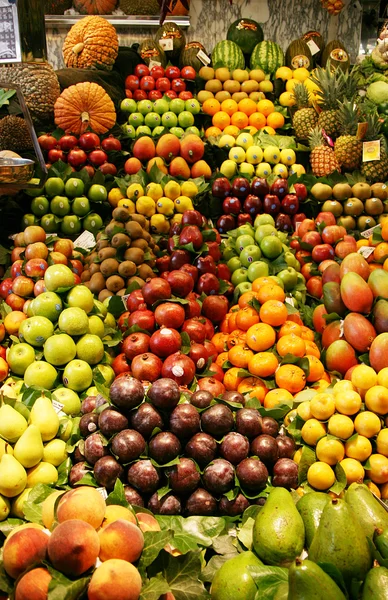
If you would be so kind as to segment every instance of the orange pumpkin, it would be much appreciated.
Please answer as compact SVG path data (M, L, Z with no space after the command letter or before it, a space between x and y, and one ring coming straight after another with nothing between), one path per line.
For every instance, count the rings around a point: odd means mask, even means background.
M106 19L96 16L89 16L82 19L72 26L65 39L63 47L63 56L66 67L73 68L96 68L110 70L112 67L117 57L119 44L117 34L115 28Z
M92 82L82 82L67 88L61 93L54 106L54 113L56 125L67 133L70 133L78 135L86 131L88 128L98 134L104 133L113 127L116 121L116 114L113 102L103 88L97 84Z
M117 0L73 0L73 6L79 13L83 14L94 15L111 14L114 9L115 9L117 4Z

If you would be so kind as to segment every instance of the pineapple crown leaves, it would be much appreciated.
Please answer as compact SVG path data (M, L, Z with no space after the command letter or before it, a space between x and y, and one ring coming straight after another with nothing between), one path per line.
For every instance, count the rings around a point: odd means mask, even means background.
M326 68L318 67L310 78L319 88L316 92L320 105L323 110L336 110L338 107L338 102L344 99L347 88L347 75L339 68L333 69L328 62Z
M381 124L380 117L376 110L377 109L371 110L365 104L360 106L360 113L362 121L366 122L368 127L365 137L365 141L371 141L384 138L381 132Z
M293 90L293 94L295 98L298 109L307 108L311 105L309 97L309 92L304 83L300 82L295 85Z
M323 135L322 130L319 126L316 126L316 127L312 129L309 135L309 142L311 150L314 150L314 148L321 147L328 147L327 141L325 139Z
M339 102L338 114L339 120L341 127L341 134L355 136L357 133L358 123L360 122L361 116L360 109L353 101L345 99L343 102Z

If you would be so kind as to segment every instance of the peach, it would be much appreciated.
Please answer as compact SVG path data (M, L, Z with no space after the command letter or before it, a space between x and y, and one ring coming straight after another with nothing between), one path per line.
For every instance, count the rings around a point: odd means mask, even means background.
M122 519L130 522L136 524L136 518L133 512L129 509L123 506L119 505L108 505L106 507L104 519L102 523L102 527L105 527L111 523L119 519Z
M4 567L7 574L16 579L20 575L30 566L35 563L45 559L49 540L48 535L39 529L31 528L25 528L12 535L11 539L8 539L4 547L3 557Z
M59 523L72 519L80 519L92 525L95 529L99 528L104 518L106 507L105 502L101 494L95 488L84 486L80 486L68 492L60 499L57 510L57 518Z
M88 590L88 600L138 600L142 586L141 577L138 570L132 564L120 559L110 559L100 565L94 572L91 579Z
M44 528L44 527L39 524L35 523L25 523L23 524L18 526L11 530L6 539L4 543L4 545L7 543L14 534L21 530L30 528L37 529L43 532Z
M99 531L100 549L99 558L103 562L113 558L125 560L129 562L135 562L141 555L144 545L144 538L141 529L136 525L124 519L118 519L108 525Z
M15 592L15 600L47 600L49 585L52 578L47 569L39 567L28 572L21 578L17 584Z
M27 226L24 232L24 243L27 245L38 242L46 242L46 234L45 230L41 227L37 225L33 225L31 226Z
M42 506L42 520L44 525L47 529L51 529L55 519L55 503L59 497L65 493L64 491L55 491L43 501Z
M147 513L139 512L136 516L138 521L138 525L143 533L147 531L160 531L161 529L159 524L157 520L151 515Z
M54 568L69 576L75 577L80 575L86 571L94 565L98 556L100 548L100 544L98 535L93 527L88 523L84 521L75 519L70 519L58 525L54 530L49 538L48 551L48 556Z

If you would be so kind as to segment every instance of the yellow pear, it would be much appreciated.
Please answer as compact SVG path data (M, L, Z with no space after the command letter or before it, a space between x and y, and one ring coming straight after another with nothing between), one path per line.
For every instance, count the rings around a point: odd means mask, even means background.
M42 460L44 448L43 445L40 430L35 424L31 424L21 436L14 447L14 457L26 468L30 468L34 466Z
M23 466L10 454L4 454L1 459L0 464L0 494L9 498L19 495L25 489L27 482L27 474Z
M0 409L0 436L9 442L13 443L17 441L27 428L27 421L21 414L8 404L3 404Z
M53 407L50 399L43 395L41 397L37 398L31 410L30 418L30 422L39 428L41 435L42 441L49 441L55 437L59 428L59 418Z

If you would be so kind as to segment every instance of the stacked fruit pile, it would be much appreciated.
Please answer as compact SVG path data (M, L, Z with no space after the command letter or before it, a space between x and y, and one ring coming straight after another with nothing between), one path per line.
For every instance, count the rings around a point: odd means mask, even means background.
M137 64L132 75L128 75L125 81L126 97L139 101L147 99L153 101L161 99L164 95L171 99L180 98L184 100L192 99L193 95L190 91L186 90L186 84L185 80L192 81L196 78L196 72L194 68L190 66L185 66L181 69L172 65L165 68L160 65L156 65L150 68L144 64ZM123 111L129 105L124 101L121 107Z

